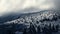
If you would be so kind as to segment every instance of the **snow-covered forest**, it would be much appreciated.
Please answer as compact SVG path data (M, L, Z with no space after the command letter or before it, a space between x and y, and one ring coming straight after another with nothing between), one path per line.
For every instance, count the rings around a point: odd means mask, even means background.
M5 22L0 24L0 29L1 33L0 34L17 34L17 32L21 34L60 34L60 17L59 13L60 15L59 11L47 10L38 12L32 13L30 13L18 15L17 19L11 20L9 22L9 18L8 21Z

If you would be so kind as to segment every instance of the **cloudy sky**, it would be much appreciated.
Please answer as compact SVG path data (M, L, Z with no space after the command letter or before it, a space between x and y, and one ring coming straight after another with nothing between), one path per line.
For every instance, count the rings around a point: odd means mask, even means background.
M59 8L60 4L59 5L60 0L0 0L0 16L7 13L14 12L18 12L19 11L23 13L24 12L19 10L23 10L29 8L33 8L31 7L43 10L53 9L51 8L55 9Z

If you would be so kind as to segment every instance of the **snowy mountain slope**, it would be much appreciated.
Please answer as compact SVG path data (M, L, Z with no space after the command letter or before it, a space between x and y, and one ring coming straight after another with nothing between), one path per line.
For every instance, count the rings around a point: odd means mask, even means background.
M60 33L60 15L59 11L47 10L42 11L33 13L21 14L16 15L15 17L17 17L17 16L19 17L12 20L8 21L10 20L6 21L8 22L0 23L0 29L4 30L2 29L8 30L12 30L12 32L14 32L18 30L19 32L19 30L23 32L24 33L26 27L27 30L25 31L30 32L29 30L32 29L30 30L34 29L32 32L34 33L35 29L36 31L35 33L38 32L39 29L41 29L40 32L44 33L45 29L44 28L48 29L49 30L45 30L49 32L52 31L54 33L55 32ZM51 27L52 30L50 30ZM11 18L12 18L12 17L11 16ZM54 29L53 30L53 28L54 28ZM47 32L45 32L45 33L46 33Z
M59 14L55 11L39 11L41 12L27 14L20 16L18 19L6 22L7 23L22 23L29 22L27 23L31 22L40 21L40 22L49 21L57 21L59 18L60 20L60 18Z

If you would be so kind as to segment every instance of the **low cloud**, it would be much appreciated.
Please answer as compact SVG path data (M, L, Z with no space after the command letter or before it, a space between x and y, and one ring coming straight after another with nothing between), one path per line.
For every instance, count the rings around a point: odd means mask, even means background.
M52 1L52 0L0 0L0 15L6 14L5 13L10 13L10 12L18 12L18 9L19 11L22 12L22 11L19 10L22 10L27 8L31 8L31 7L37 8L42 10L47 10L55 7L54 4L55 1L54 0ZM58 5L59 6L59 4ZM57 1L57 0L56 1ZM24 11L23 12L24 12Z

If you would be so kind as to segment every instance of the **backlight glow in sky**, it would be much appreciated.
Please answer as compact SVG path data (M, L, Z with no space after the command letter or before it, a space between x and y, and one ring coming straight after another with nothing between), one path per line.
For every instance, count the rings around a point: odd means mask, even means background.
M4 15L2 14L13 12L11 11L16 12L14 11L18 12L18 10L22 10L28 8L32 7L37 8L43 10L47 10L55 7L54 4L54 0L53 1L51 0L0 0L0 15ZM20 11L20 12L21 12L22 11Z

